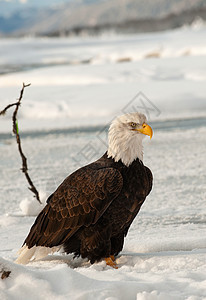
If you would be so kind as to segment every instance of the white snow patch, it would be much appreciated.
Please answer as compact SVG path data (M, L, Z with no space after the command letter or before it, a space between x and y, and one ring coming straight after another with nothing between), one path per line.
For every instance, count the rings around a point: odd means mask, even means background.
M25 199L21 201L19 206L23 215L32 216L36 216L41 211L43 207L38 201L33 199L33 200L25 198Z
M36 198L30 199L31 198L26 198L21 201L19 205L21 211L23 215L28 216L37 216L44 207L46 202L46 193L42 191L39 192L39 193L41 204L39 202Z
M6 270L10 270L11 274L8 278L0 282L0 293L1 299L43 299L47 298L54 299L101 299L116 299L120 300L127 299L143 299L147 300L154 299L189 299L190 296L196 299L202 299L206 296L205 287L206 282L204 274L205 260L206 253L195 253L192 255L186 256L181 254L164 256L157 256L151 255L143 257L138 256L132 261L126 261L122 266L119 260L120 266L118 270L103 266L99 271L97 266L101 264L86 267L78 267L73 269L64 263L55 265L51 260L50 267L48 264L46 269L36 263L27 267L17 265L7 260L0 258L0 264Z

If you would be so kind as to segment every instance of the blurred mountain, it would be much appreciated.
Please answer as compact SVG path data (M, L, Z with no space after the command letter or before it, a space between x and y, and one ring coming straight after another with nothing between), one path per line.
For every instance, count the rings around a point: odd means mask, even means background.
M10 6L10 10L6 11L5 6L13 2L4 2L0 1L0 32L4 34L34 34L41 35L45 34L52 35L67 34L74 33L78 34L87 31L92 31L97 33L102 30L113 29L121 31L145 31L162 30L182 26L185 22L190 23L198 16L206 20L206 0L149 0L145 1L139 0L69 0L65 1L46 0L42 1L38 0L29 0L23 4L16 1Z
M16 12L17 11L27 8L32 8L30 9L37 8L46 8L60 4L67 2L68 3L72 1L74 0L71 0L28 0L0 0L0 16L8 16Z

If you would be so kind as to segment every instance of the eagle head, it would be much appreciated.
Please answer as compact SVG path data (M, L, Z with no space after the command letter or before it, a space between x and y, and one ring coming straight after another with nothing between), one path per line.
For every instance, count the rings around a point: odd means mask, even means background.
M134 160L138 158L142 161L143 159L143 151L142 140L145 135L149 135L151 140L153 133L152 129L147 123L146 118L144 114L138 112L128 113L129 114L122 115L113 120L111 124L109 129L108 140L108 149L107 153L108 157L112 157L116 162L120 160L128 167Z

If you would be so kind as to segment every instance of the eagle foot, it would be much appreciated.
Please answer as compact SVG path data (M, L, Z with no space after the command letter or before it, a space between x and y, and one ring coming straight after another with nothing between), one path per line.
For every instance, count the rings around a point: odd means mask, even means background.
M112 267L116 269L118 269L118 267L115 261L115 257L112 255L109 257L105 258L106 263L107 265Z

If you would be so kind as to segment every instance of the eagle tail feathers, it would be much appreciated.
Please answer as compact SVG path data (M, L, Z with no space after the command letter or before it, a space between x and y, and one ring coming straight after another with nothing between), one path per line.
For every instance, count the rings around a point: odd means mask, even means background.
M29 246L25 245L18 251L18 255L19 255L15 262L18 264L26 264L30 262L31 261L36 261L41 259L47 256L48 254L53 253L59 251L61 247L56 247L48 248L50 247L33 246L32 248L28 248L28 247Z

